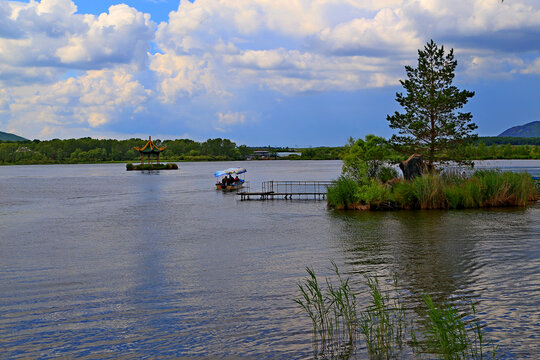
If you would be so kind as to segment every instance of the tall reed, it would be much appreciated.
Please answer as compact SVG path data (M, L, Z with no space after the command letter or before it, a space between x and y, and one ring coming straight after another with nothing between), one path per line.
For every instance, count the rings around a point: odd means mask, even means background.
M393 359L397 358L403 348L404 342L405 316L404 309L397 295L397 278L395 278L395 290L392 297L390 291L381 289L377 278L371 277L367 277L367 283L371 300L370 304L365 311L361 312L360 319L360 331L364 338L370 358L375 359Z
M354 208L355 203L370 205L366 208L375 209L379 208L432 209L447 209L504 206L525 206L528 202L538 200L540 196L539 186L528 173L503 172L496 170L479 170L470 175L455 172L433 173L428 173L416 178L412 182L403 181L397 182L392 185L385 185L374 180L362 185L355 183L353 179L340 178L333 187L329 187L328 194L328 204L340 208Z
M326 290L320 285L312 268L306 267L309 276L298 284L301 296L294 300L309 316L312 322L313 343L315 356L326 358L349 358L354 350L358 333L358 319L356 301L356 296L350 287L348 278L343 280L336 264L332 261L333 269L339 282L335 287L330 280L326 278Z
M426 352L435 353L447 359L461 359L466 358L467 351L469 344L466 327L458 313L453 307L446 305L438 307L435 305L430 297L426 295L424 301L427 307L427 319L423 334L425 338L425 346Z
M429 173L419 177L415 178L412 183L414 191L414 194L421 209L436 209L445 207L444 184L442 177L435 173Z
M459 185L454 184L450 184L444 189L446 201L446 207L450 209L454 209L461 208L465 207L464 204L465 203L463 191L460 189Z
M503 176L505 180L510 186L509 192L515 196L515 202L520 205L525 205L528 201L539 200L538 191L532 178L528 173L524 173L504 172Z
M472 315L461 315L455 307L447 303L437 306L428 294L423 297L426 308L426 317L420 329L421 335L423 339L422 345L417 348L417 353L423 353L434 354L447 360L470 359L476 360L496 358L496 348L491 345L485 343L481 324L476 315L476 309L471 302ZM485 351L487 347L490 347L490 352ZM469 320L465 321L468 316Z
M348 177L341 176L340 178L327 188L327 202L329 205L339 209L345 209L350 205L356 202L355 195L359 185L356 181Z
M301 296L294 300L308 315L312 322L313 345L315 358L332 359L348 359L355 355L359 334L363 336L370 359L396 359L413 352L417 357L442 358L446 360L461 359L481 360L486 359L495 359L497 349L484 340L483 326L477 317L475 306L471 304L472 314L460 313L456 307L447 303L435 304L429 295L422 296L425 311L423 319L412 318L415 314L405 310L398 290L397 279L394 275L394 289L383 288L375 277L366 277L370 301L365 310L358 313L357 308L356 297L349 284L349 279L343 279L336 264L332 262L334 272L338 280L336 286L326 277L326 287L321 286L312 268L306 267L309 276L298 283Z
M397 208L416 208L418 205L418 203L412 183L404 181L402 181L395 184L392 188L391 199Z

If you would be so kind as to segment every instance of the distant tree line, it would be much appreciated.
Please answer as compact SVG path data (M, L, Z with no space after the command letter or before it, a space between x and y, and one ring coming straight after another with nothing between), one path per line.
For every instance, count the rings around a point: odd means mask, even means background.
M513 145L510 143L501 144L493 143L489 146L481 140L478 143L461 146L458 151L467 159L477 160L498 159L540 159L540 145Z
M17 164L48 164L71 163L130 162L139 162L140 154L132 147L144 145L147 140L140 139L118 140L111 139L101 140L88 138L61 140L57 139L44 141L37 140L21 142L0 142L0 165ZM188 139L182 139L159 141L154 142L168 146L162 157L162 161L209 161L242 160L257 150L266 150L273 154L280 152L298 152L302 155L290 155L282 159L317 160L329 160L342 159L348 154L350 145L335 147L326 147L294 148L265 146L259 147L249 147L245 145L238 146L233 142L227 139L216 138L200 142ZM458 150L466 159L540 159L540 144L537 138L513 138L481 137L477 142L460 146ZM405 156L388 148L385 153L385 158L390 162L397 162L403 160Z
M86 138L61 140L57 139L45 141L36 140L24 142L0 142L0 164L43 164L66 163L92 163L122 161L137 162L140 158L140 154L133 147L144 145L147 140L138 139L120 140L109 139L105 140L93 139L88 137ZM244 159L246 155L253 152L244 145L237 147L235 143L227 139L216 138L201 142L185 139L154 141L167 147L162 157L163 161L204 161L237 160Z
M535 145L540 146L540 137L479 137L476 143L482 142L486 145L504 145L508 144L515 145Z
M298 149L302 156L297 157L300 159L319 160L329 160L342 159L344 150L345 148L342 146L338 147L318 147Z
M477 141L471 143L459 145L448 154L441 154L449 158L457 152L461 154L463 159L470 160L505 159L540 159L540 142L533 140L538 138L530 138L529 142L525 140L520 143L517 139L528 139L526 138L503 138L499 140L495 137L486 138L482 137ZM297 150L303 155L295 157L291 156L290 158L321 160L344 159L349 153L351 144L340 147L322 147L301 149ZM405 159L411 154L404 154L397 151L385 143L384 159L389 162L396 163Z

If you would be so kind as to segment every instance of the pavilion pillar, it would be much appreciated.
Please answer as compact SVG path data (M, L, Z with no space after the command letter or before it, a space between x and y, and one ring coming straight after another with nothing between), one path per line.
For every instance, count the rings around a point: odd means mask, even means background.
M155 164L159 165L160 161L160 153L158 153L157 156L157 163Z
M141 152L141 164L144 165L144 154L145 153Z

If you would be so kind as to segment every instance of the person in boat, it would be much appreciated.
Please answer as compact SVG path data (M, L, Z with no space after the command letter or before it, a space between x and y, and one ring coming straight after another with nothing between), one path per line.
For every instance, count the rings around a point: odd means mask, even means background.
M235 178L234 179L235 184L236 183L240 182L240 180L237 174Z
M223 187L224 189L227 185L227 178L225 177L224 176L221 182L222 189Z
M232 175L229 174L228 179L227 177L227 181L228 185L232 185L234 183L234 179L233 179Z

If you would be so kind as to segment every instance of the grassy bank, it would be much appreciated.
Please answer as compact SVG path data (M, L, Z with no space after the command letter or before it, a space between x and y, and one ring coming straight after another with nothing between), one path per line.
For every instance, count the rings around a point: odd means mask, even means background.
M328 188L327 201L329 206L339 209L355 209L359 210L376 209L449 209L512 206L525 206L528 202L539 200L539 191L534 179L526 172L521 173L505 172L494 170L480 170L467 177L460 174L446 174L428 173L409 182L402 180L384 184L377 180L373 179L360 183L343 176Z
M127 165L126 163L126 170L128 171L137 170L142 171L149 170L147 171L158 170L176 170L178 169L178 165L174 163L160 164L145 164L133 165L132 163L128 163Z

